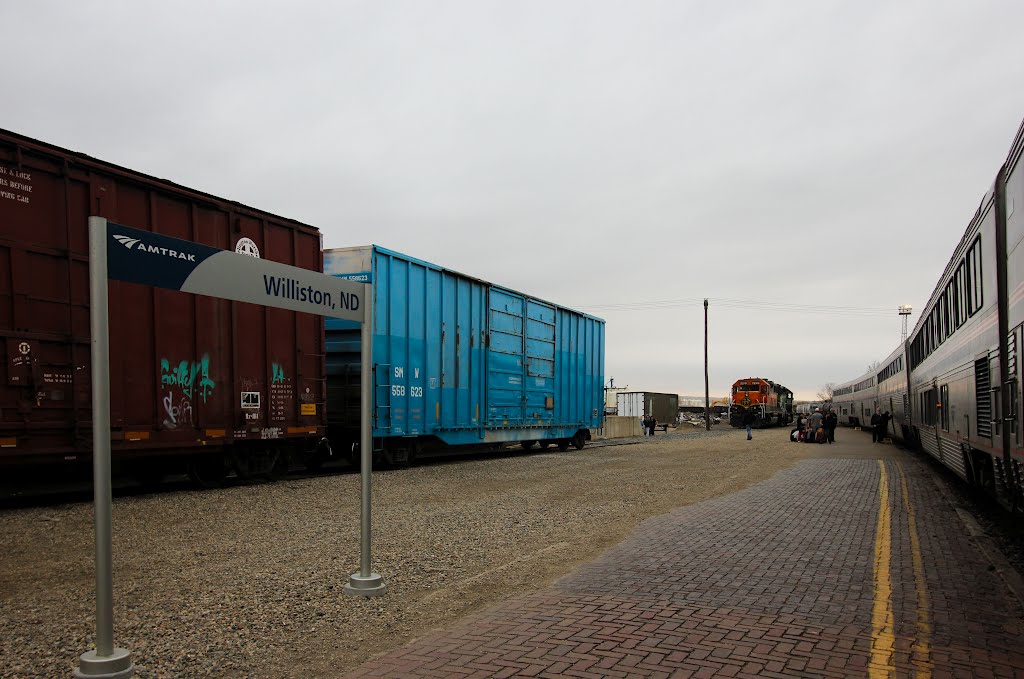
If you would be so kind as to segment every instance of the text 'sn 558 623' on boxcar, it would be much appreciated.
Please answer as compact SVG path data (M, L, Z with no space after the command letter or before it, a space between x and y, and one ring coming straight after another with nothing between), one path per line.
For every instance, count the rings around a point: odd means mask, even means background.
M0 464L84 462L91 458L91 429L87 220L91 214L141 229L321 272L320 233L316 228L1 130L0 133L0 326ZM276 474L285 469L292 454L314 450L326 433L322 319L318 316L113 281L109 283L110 333L111 435L115 465L153 481L167 471L186 468L200 482L218 483L228 472Z

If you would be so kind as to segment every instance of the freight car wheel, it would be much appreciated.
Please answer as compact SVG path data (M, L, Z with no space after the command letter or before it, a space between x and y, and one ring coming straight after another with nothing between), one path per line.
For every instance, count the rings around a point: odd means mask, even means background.
M187 471L190 479L199 486L207 488L221 487L227 476L227 469L223 456L219 455L195 457L188 464Z
M583 449L586 443L586 436L584 432L580 431L571 439L571 444L578 450Z
M415 464L421 451L421 443L417 440L413 440L409 445L408 449L407 466L411 466Z
M166 471L162 462L158 460L142 461L132 466L131 471L131 475L139 485L148 490L152 490L158 487L162 482L165 477Z
M540 449L544 450L548 449L552 445L553 441L540 441L539 444Z
M520 444L523 450L528 450L532 449L538 443L535 441L522 441Z
M389 467L394 468L407 468L413 465L415 461L419 446L415 440L411 440L400 444L394 444L386 446L384 452L384 464Z
M313 450L306 453L303 460L303 464L306 469L313 472L320 470L325 463L333 454L328 438L321 439Z
M273 481L277 481L285 477L290 470L290 453L286 450L278 450L271 453L273 457L265 475L268 480Z
M557 443L558 449L563 452L567 450L570 444L570 439L560 439Z

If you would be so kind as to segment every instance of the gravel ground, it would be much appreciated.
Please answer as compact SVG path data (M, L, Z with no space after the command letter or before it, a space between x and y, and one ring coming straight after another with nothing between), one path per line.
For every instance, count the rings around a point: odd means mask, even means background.
M759 431L749 444L742 432L721 424L711 433L689 428L647 439L597 441L584 450L440 460L413 469L378 473L374 480L374 567L389 585L387 597L355 600L341 593L350 572L358 568L358 474L345 474L235 487L217 491L191 491L118 498L114 502L116 641L132 650L140 677L282 677L337 676L372 656L515 594L540 588L626 537L640 521L679 506L738 490L804 458L823 454L817 446L783 446L788 430ZM67 677L93 639L93 580L92 505L83 503L0 512L5 549L0 554L0 677ZM970 509L1018 570L1024 570L1024 534L1018 522L949 479L960 504Z
M343 474L229 488L118 498L114 501L116 642L132 651L140 677L229 677L336 676L373 656L516 593L540 588L626 537L640 521L679 506L735 491L762 480L803 458L808 447L785 445L789 429L759 431L749 443L742 432L722 425L712 432L693 430L635 440L633 445L593 445L585 449L434 462L410 469L377 473L374 477L374 569L384 577L389 594L377 599L349 598L341 590L359 563L359 475ZM86 503L0 512L5 548L0 555L0 673L5 677L67 676L93 640L93 577L92 506Z

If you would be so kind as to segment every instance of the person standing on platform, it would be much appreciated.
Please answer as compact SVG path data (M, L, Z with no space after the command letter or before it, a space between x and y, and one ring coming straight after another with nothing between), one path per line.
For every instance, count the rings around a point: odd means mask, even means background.
M820 408L817 408L813 414L809 417L809 433L810 441L815 441L819 429L822 428L823 419L824 419Z
M826 434L826 439L829 444L834 443L835 430L838 424L838 417L834 409L830 409L824 420L824 426Z
M646 437L648 435L649 423L649 419L646 414L641 417L641 421L642 435Z
M877 442L881 440L879 435L884 432L880 429L881 415L878 408L876 408L874 413L871 417L870 423L872 432L872 443Z
M752 440L752 427L755 421L753 409L749 409L743 414L742 422L746 429L747 437L747 441Z
M883 442L888 436L888 425L892 415L886 410L880 417L878 435L878 442Z
M652 414L649 420L650 435L652 438L655 434L655 430L657 423L656 417Z

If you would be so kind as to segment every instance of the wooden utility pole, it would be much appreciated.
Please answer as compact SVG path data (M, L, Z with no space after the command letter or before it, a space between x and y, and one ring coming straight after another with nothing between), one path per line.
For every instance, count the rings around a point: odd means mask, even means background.
M705 414L706 430L710 431L711 427L710 402L709 397L708 362L708 299L704 298L704 361L705 383Z

